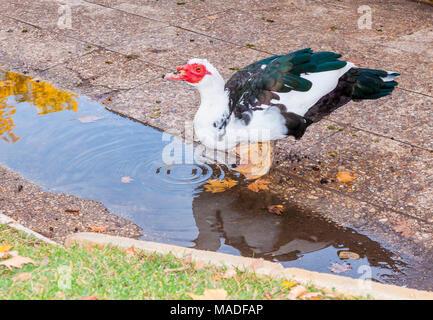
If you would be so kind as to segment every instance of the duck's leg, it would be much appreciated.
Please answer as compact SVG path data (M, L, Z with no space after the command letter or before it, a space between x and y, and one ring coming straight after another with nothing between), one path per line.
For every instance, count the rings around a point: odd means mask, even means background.
M255 144L241 145L236 148L236 153L240 159L240 163L234 170L243 174L247 179L251 180L255 180L268 173L272 165L273 154L273 150L272 141L267 142L262 142Z

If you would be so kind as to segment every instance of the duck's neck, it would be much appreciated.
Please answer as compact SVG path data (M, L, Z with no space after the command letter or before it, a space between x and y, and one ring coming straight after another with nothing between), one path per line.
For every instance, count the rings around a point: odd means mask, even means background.
M201 103L195 118L195 122L202 126L214 126L214 123L218 123L228 117L229 113L229 99L224 87L225 83L223 79L219 73L214 73L209 77L196 86L200 93Z

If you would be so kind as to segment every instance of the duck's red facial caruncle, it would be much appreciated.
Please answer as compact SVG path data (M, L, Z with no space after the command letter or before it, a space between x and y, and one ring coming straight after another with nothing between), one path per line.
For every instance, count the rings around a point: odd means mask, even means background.
M211 74L206 68L204 65L196 63L192 63L194 64L187 64L183 66L177 67L177 72L172 73L164 75L164 79L175 80L183 80L192 83L197 83L201 81L205 76L205 75L209 75Z

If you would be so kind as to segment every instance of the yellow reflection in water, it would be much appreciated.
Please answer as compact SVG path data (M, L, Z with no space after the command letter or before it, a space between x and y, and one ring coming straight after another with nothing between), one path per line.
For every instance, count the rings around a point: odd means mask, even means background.
M16 102L27 102L36 107L38 115L42 115L55 112L66 110L78 111L78 103L75 98L77 96L68 91L57 89L47 82L39 81L33 81L31 77L12 72L0 72L0 138L5 141L14 143L21 138L14 134L13 129L15 126L13 116L16 112L16 107L8 104L9 97L14 96Z

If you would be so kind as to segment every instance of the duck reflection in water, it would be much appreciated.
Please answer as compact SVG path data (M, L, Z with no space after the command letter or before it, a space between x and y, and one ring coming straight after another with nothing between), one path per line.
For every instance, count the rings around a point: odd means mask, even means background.
M267 211L268 206L282 203L282 201L268 192L254 193L245 188L236 188L226 192L214 194L203 192L193 200L193 213L199 233L194 242L197 249L217 251L221 248L221 238L225 245L233 247L240 251L242 256L254 257L283 262L295 260L308 253L324 249L331 246L358 253L361 258L366 258L371 266L386 267L396 272L402 268L402 262L394 259L394 254L383 247L378 243L348 228L342 228L312 213L286 203L284 212L279 216Z

